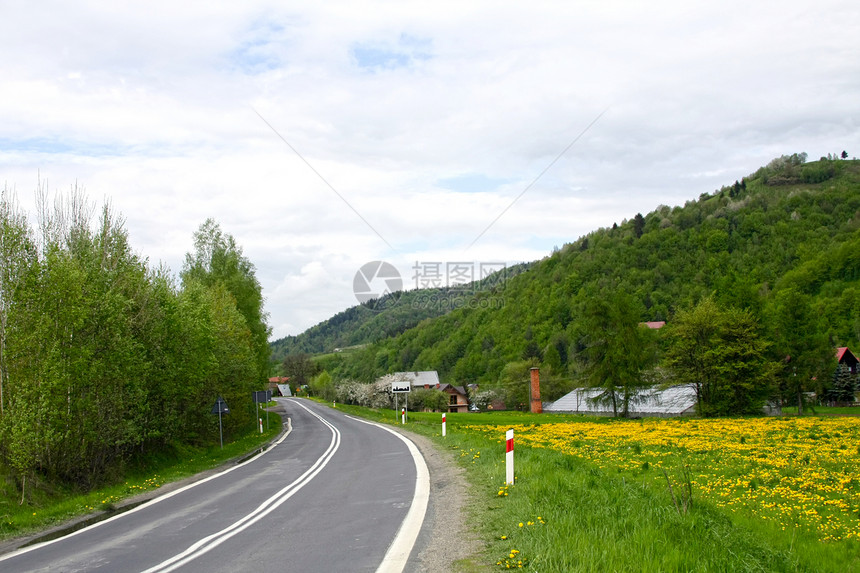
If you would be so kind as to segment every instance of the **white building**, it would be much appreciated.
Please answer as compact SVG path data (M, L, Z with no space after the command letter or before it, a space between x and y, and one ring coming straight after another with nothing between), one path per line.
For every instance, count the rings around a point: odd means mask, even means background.
M691 416L696 415L696 393L693 387L686 385L679 385L662 390L651 388L638 391L630 401L628 408L629 416L673 417L678 416ZM596 399L604 390L597 388L580 388L572 391L554 402L544 405L544 412L577 413L592 415L613 415L612 405ZM618 410L621 411L621 403Z

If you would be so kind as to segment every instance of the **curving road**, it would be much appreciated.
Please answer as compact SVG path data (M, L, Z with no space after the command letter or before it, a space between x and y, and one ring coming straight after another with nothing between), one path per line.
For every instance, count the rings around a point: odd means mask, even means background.
M392 430L355 419L303 399L281 399L293 428L278 444L246 463L153 500L134 509L54 541L32 546L0 557L0 572L102 572L166 573L173 571L235 572L256 570L317 572L359 571L397 573L406 567L425 514L429 483L426 465L413 444Z

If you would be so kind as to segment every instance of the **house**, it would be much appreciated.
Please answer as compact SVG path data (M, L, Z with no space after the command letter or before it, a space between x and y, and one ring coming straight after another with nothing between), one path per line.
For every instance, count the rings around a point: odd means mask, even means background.
M288 384L289 377L276 376L268 379L267 389L271 390L273 396L291 396L290 388Z
M641 390L630 402L627 413L632 416L651 416L660 417L691 416L695 415L697 401L695 389L688 385L679 385L662 390L655 388ZM596 399L604 390L596 388L577 388L554 402L544 405L543 412L572 413L578 413L590 415L613 415L612 405L601 402Z
M440 385L438 389L449 395L448 412L467 412L469 407L468 397L465 388L461 386L455 386L446 383Z
M421 387L426 388L424 389L436 388L440 385L438 374L436 371L416 371L412 372L397 372L392 375L401 381L408 381L413 389Z
M467 412L469 405L467 391L465 387L461 386L456 386L445 383L440 383L437 371L415 371L413 372L397 372L392 375L396 380L409 382L413 390L418 389L434 389L439 390L449 395L448 408L448 412Z
M656 386L640 390L631 398L628 408L628 414L632 417L675 417L696 415L697 398L695 388L691 385L676 385L662 390ZM612 404L596 400L604 389L596 388L580 388L572 391L555 402L544 405L543 412L574 413L599 416L613 416ZM781 408L778 404L767 403L762 412L767 415L781 415ZM622 408L619 402L619 415Z
M852 374L858 374L858 362L860 362L853 354L848 347L841 347L837 349L837 360L838 364L843 364L847 366Z

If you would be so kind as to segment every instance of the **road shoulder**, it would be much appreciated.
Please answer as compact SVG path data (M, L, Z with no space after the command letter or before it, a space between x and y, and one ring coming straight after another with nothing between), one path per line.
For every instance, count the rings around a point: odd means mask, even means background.
M478 560L482 546L476 534L467 526L467 511L469 486L465 476L465 470L457 464L452 453L438 446L431 440L421 435L395 428L415 443L425 459L430 475L430 501L422 530L417 543L418 553L409 560L409 571L417 573L457 573L462 570L456 564L465 560Z

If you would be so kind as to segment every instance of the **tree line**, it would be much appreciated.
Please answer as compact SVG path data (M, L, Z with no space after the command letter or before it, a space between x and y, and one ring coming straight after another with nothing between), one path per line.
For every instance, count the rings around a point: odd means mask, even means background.
M218 439L218 421L209 411L218 395L225 397L233 412L223 420L227 434L253 424L249 392L259 388L268 369L268 333L260 288L251 265L233 239L210 219L194 234L194 252L188 254L178 281L165 266L153 267L131 248L123 219L106 203L99 212L78 188L52 201L43 188L38 191L34 226L19 206L10 190L4 188L0 197L0 463L18 483L62 483L86 490L117 476L132 458L183 444L206 444Z

